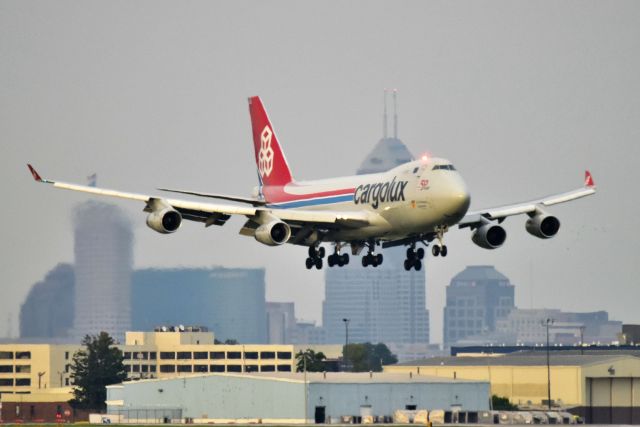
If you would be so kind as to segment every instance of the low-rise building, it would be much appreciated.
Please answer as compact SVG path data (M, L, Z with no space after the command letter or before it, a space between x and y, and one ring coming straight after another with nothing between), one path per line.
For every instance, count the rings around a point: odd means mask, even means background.
M385 417L389 420L396 410L414 409L448 409L452 407L473 411L487 410L489 386L486 381L446 379L404 374L362 373L252 373L248 374L212 374L182 378L134 381L107 387L107 412L115 417L115 422L156 423L160 422L227 423L310 423L341 422L345 416L348 422L356 422L367 417Z
M640 358L629 355L567 355L551 352L549 360L550 388L552 406L565 408L585 418L587 422L593 423L640 424ZM491 393L499 396L506 397L513 403L521 407L536 408L546 408L548 403L547 361L545 352L526 352L504 355L461 357L438 357L412 361L384 367L384 372L434 376L445 378L457 378L489 381L491 385Z
M70 366L73 355L81 346L74 345L39 344L19 343L0 343L0 396L11 394L27 394L36 390L57 387L62 387L70 385Z
M214 334L204 328L184 327L164 327L152 332L127 332L125 344L116 346L123 351L125 368L130 379L151 378L164 378L212 372L220 373L231 372L288 372L295 371L294 345L241 344L216 344ZM74 353L83 348L79 345L26 343L22 342L12 343L0 343L0 397L4 402L3 396L15 394L31 394L48 388L72 386L71 366Z
M293 345L241 344L215 344L214 334L201 328L179 328L160 328L153 332L127 332L125 345L121 347L124 354L125 368L130 378L166 378L191 374L237 372L288 372L295 371L295 354Z

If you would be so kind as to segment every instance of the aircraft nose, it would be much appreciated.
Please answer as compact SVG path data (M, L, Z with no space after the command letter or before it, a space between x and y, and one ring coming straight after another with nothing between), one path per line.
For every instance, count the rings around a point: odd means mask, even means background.
M456 220L462 219L466 213L470 205L470 195L465 184L461 179L457 179L452 184L450 191L450 202L447 211L447 216L456 217Z

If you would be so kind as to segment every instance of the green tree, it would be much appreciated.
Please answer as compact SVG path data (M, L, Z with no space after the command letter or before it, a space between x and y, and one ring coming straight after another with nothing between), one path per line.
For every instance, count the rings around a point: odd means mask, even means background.
M508 411L513 410L518 410L518 407L510 402L508 398L495 395L492 395L492 406L493 410L504 410Z
M396 356L392 354L388 347L384 343L379 343L374 345L370 343L362 343L358 344L353 344L343 347L343 354L346 358L347 364L352 372L369 372L367 371L381 372L383 365L395 364L398 360Z
M123 362L123 355L121 350L114 346L114 340L107 332L101 332L98 336L86 335L81 344L86 348L76 352L73 357L71 368L71 375L74 385L74 399L70 402L74 407L101 410L106 408L106 385L121 383L126 378L126 374Z
M326 360L326 356L321 352L316 352L311 349L306 349L304 352L300 351L296 354L297 366L297 372L303 372L305 367L305 360L306 362L306 368L307 372L321 372L325 371L325 367L324 362Z

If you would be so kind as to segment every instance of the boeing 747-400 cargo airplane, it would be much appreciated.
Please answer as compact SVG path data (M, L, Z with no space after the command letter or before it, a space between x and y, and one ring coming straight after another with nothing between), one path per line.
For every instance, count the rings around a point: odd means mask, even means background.
M307 268L322 268L326 249L320 245L324 242L333 244L333 253L327 257L329 267L349 264L349 254L342 251L346 245L350 246L352 255L359 255L366 247L366 253L362 258L362 265L376 267L383 262L382 253L376 253L376 247L408 246L404 269L420 270L425 252L420 244L427 246L432 242L432 256L447 256L448 250L444 243L444 235L451 227L470 228L473 242L482 248L495 249L503 245L507 234L500 224L508 216L527 214L526 230L534 236L544 239L553 237L559 230L560 220L544 211L548 206L581 198L595 193L594 181L587 170L583 187L567 192L516 204L468 212L470 197L465 183L450 161L440 158L423 157L396 167L386 172L314 181L296 181L293 177L275 132L259 97L251 97L249 103L259 184L250 198L172 189L158 190L201 197L201 201L183 200L123 192L43 179L30 164L30 170L35 180L58 188L145 202L148 226L159 233L168 234L177 231L183 220L202 222L206 226L223 226L232 214L248 218L239 233L253 238L266 245L275 246L289 243L308 247ZM213 202L204 199L226 200L234 204Z

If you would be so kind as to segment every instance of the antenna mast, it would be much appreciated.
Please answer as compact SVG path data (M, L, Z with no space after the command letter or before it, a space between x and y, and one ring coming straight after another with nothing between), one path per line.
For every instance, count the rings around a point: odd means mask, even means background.
M398 126L397 105L397 89L394 89L393 92L394 113L394 138L397 139L398 135Z
M383 125L383 138L386 139L387 137L387 121L388 123L387 116L387 90L385 87L384 92L384 106Z

